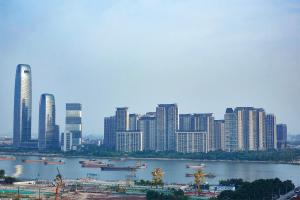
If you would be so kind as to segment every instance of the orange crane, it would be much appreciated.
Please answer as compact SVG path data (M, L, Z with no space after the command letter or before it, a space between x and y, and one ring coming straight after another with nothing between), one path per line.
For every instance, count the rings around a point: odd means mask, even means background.
M62 176L58 168L57 166L57 168L58 174L56 175L55 180L54 179L56 185L56 189L55 193L56 195L55 200L59 200L60 198L59 199L60 195L59 197L60 193L60 190L64 185L63 181Z

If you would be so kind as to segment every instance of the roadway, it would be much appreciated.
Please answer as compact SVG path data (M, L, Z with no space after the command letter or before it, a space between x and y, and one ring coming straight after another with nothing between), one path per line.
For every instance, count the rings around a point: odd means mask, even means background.
M295 192L296 190L299 191L300 189L300 187L297 187L296 189L291 191L284 195L283 195L279 198L276 200L293 200L293 197L296 197L294 196L299 197L294 199L296 200L300 199L300 192L296 193Z

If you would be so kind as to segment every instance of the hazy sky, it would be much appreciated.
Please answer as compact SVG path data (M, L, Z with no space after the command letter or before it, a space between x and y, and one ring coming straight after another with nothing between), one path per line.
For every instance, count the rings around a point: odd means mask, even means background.
M36 135L38 127L38 107L41 93L52 93L56 96L57 114L57 122L64 131L65 102L79 102L83 104L83 112L84 134L103 135L103 117L112 115L118 106L128 106L131 112L143 113L154 110L157 103L178 103L180 113L213 112L218 120L222 118L226 107L245 106L264 107L267 112L276 114L278 122L287 123L289 133L300 133L300 1L294 0L242 0L238 1L220 0L143 0L113 0L99 1L88 0L74 1L50 0L46 1L34 0L0 0L0 67L1 71L0 88L0 135L12 135L14 82L16 65L20 63L30 64L32 68L33 84L33 134Z

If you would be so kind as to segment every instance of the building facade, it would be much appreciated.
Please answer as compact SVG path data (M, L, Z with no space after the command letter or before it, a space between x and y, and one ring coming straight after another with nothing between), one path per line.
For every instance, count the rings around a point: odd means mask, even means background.
M176 144L175 133L178 129L178 109L177 104L159 104L156 109L156 135L157 133L156 139L157 139L156 143L157 147L157 151L175 151L176 149Z
M179 117L179 131L190 131L194 130L192 126L192 122L193 116L192 114L180 114Z
M237 118L236 114L233 110L232 108L227 108L224 117L224 139L225 151L231 152L238 151L238 141L237 124Z
M18 64L16 71L15 82L14 105L14 110L13 133L13 144L15 147L19 147L23 144L20 143L26 143L30 142L31 138L31 133L32 99L32 78L31 69L29 65L25 64Z
M143 138L144 148L145 151L155 151L156 149L156 119L155 114L146 114L140 118L139 123L140 130L143 134Z
M260 108L248 107L236 107L235 111L237 118L238 149L242 151L245 150L250 151L263 150L266 148L266 144L265 121L265 113L264 109Z
M65 133L71 133L72 137L72 147L75 151L82 143L82 105L79 103L67 103L66 106L66 110L65 129Z
M212 113L202 113L198 114L194 114L192 118L192 131L195 131L206 132L207 134L206 140L207 139L206 143L207 151L214 151L215 149L215 144L214 137L215 139L214 132L214 118Z
M207 152L207 138L206 140L207 134L208 133L204 132L194 131L196 132L176 132L176 151L179 152L184 153L188 153Z
M67 151L71 151L72 149L72 145L73 147L72 143L73 139L72 136L72 132L65 132L61 134L61 150L65 152Z
M258 136L258 150L262 150L261 151L266 149L266 137L265 120L265 114L266 116L264 109L260 108L261 109L257 109L257 126Z
M139 130L139 122L138 124L140 116L139 114L129 114L129 130L131 131L135 131Z
M266 149L268 150L273 149L277 149L277 134L276 119L275 115L271 114L267 114L265 119L266 137Z
M115 136L116 128L116 122L115 124L116 119L115 116L110 116L112 117L105 117L104 120L104 146L110 149L115 149L116 139L116 134Z
M55 119L56 117L55 100L54 96L51 94L42 94L41 96L39 110L39 131L38 146L39 150L55 150L59 149L59 128L56 124Z
M287 125L285 124L277 124L277 148L280 149L285 149L287 146Z
M143 151L143 133L140 131L117 131L116 134L116 151L123 152L132 152Z
M129 123L128 108L126 107L119 107L121 108L117 108L116 111L115 117L116 123L116 131L125 131L129 130Z
M214 123L214 130L215 150L225 150L225 121L223 120L215 120Z

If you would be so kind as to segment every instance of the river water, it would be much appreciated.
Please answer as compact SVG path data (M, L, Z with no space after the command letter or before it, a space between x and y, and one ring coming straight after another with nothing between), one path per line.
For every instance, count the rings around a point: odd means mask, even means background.
M205 164L204 172L216 175L216 178L206 178L206 181L211 184L216 184L220 180L232 178L241 178L248 181L265 178L273 178L277 177L283 180L292 180L295 185L300 185L300 165L281 164L237 162L226 162L222 161L206 162L183 160L146 160L141 159L120 161L113 161L106 159L99 159L107 163L111 163L117 166L134 166L138 160L147 164L147 168L138 170L136 173L136 178L139 179L151 180L151 171L155 168L161 168L164 172L164 182L171 183L191 183L194 178L185 177L185 173L193 173L193 170L186 168L186 164ZM0 161L0 169L4 169L7 175L15 175L23 179L36 179L53 180L57 173L57 166L65 179L71 179L84 178L93 174L93 178L101 180L125 180L131 172L121 171L101 171L101 169L81 168L79 161L88 159L80 158L56 158L61 159L66 163L63 165L45 165L42 163L23 163L22 159L40 159L40 157L32 156L16 156L16 160L8 161Z

